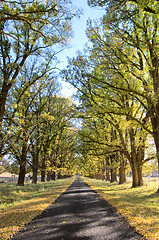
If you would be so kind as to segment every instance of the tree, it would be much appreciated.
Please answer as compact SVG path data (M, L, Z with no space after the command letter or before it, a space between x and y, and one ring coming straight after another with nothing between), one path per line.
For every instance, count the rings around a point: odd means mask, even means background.
M56 2L49 0L44 2L42 1L33 1L20 0L16 1L0 1L1 11L0 38L0 86L0 135L2 143L6 138L3 134L3 121L6 110L6 104L9 92L17 83L17 79L21 72L26 61L30 61L32 56L38 56L38 62L43 61L48 66L44 69L43 74L52 68L51 64L57 52L66 45L71 32L71 18L76 15L75 11L70 11L71 6L69 1L62 1L60 0ZM27 82L28 86L32 85L35 82Z
M0 163L0 174L4 173L5 172L10 172L11 168L11 166L9 162L5 159L4 160L4 157Z
M20 167L19 172L18 185L20 186L24 186L24 182L26 171L26 165L28 161L27 159L29 147L29 141L31 132L32 134L33 129L32 122L31 120L33 116L33 114L31 111L32 106L32 102L35 100L36 96L37 93L29 91L28 91L23 94L23 98L21 99L21 103L19 108L17 112L16 113L16 117L14 121L14 135L12 135L11 146L10 153L11 151L12 155L16 158Z
M156 152L158 152L158 135L157 131L158 127L158 96L157 92L158 86L158 18L157 14L158 10L157 1L89 1L90 4L98 5L106 7L107 13L103 18L101 25L99 27L99 23L92 25L91 21L88 22L88 26L87 35L93 46L90 49L92 55L84 59L80 56L73 66L77 66L77 62L85 62L78 72L78 84L76 80L77 76L74 77L73 85L76 85L86 96L90 91L90 98L99 105L99 102L95 96L101 96L100 89L105 87L105 91L109 93L109 99L117 104L116 109L116 113L110 110L106 112L113 114L127 116L127 121L137 122L141 128L147 131L147 133L152 135L154 139L156 147ZM136 105L136 116L135 112L130 110L131 101L135 101L133 104L133 109ZM93 84L97 84L96 91L92 86ZM92 78L96 78L96 83L92 82ZM129 131L132 140L133 131ZM140 108L140 116L137 112L138 107ZM91 71L91 66L94 66L95 70ZM90 80L83 80L87 76ZM80 88L80 84L85 87ZM88 91L82 90L88 88ZM124 104L122 99L126 100Z
M94 111L112 125L118 133L121 144L119 151L124 154L129 161L133 172L133 187L142 185L142 165L150 159L145 159L145 152L147 132L151 133L150 127L145 118L143 104L142 98L136 98L131 94L124 91L123 82L123 76L126 82L125 76L129 74L122 67L120 70L121 59L114 55L113 47L108 49L104 45L102 49L99 44L106 42L99 39L99 43L96 40L95 34L93 34L92 41L96 44L93 49L89 60L79 55L77 58L71 61L68 67L68 71L64 72L67 80L79 89L78 96L84 106L84 109L93 109L86 113L87 116L94 116ZM126 142L125 135L129 136L129 142ZM123 122L127 128L121 127L121 122ZM110 60L107 65L107 54ZM127 79L126 85L130 81ZM110 57L114 57L113 61ZM114 68L118 70L116 73ZM112 41L108 41L107 44ZM122 131L125 129L125 133ZM130 82L130 84L134 84Z
M159 10L158 5L158 1L153 0L151 1L135 1L95 1L96 5L106 6L107 11L108 14L104 16L103 22L105 25L105 31L112 33L116 36L125 44L132 47L133 51L133 54L130 53L131 59L131 63L129 60L130 58L121 49L121 53L123 57L123 63L127 68L128 72L137 79L141 87L137 89L130 85L123 87L123 90L132 94L137 98L142 96L143 100L142 101L144 107L146 111L146 116L145 120L150 119L151 123L152 129L151 133L154 139L158 161L158 167L159 165L159 131L158 133L159 125L159 98L158 94L159 84L159 73L158 64L159 60L158 43L158 14ZM133 65L136 69L135 74L129 67ZM88 2L92 5L92 0ZM146 105L144 104L146 101Z
M51 178L51 174L56 172L60 172L61 170L59 169L65 169L63 168L69 169L66 165L70 165L71 161L72 158L73 160L73 153L75 153L75 138L74 140L75 134L71 133L74 132L74 126L71 122L74 117L73 116L75 106L74 105L70 100L65 98L59 97L55 97L50 103L49 107L49 111L52 116L54 116L54 120L52 124L47 126L44 124L45 135L44 133L43 138L43 150L42 164L41 162L42 168L42 181L44 181L45 177L45 173L47 170L48 176L48 180L52 179Z
M45 181L45 174L47 171L47 180L55 179L55 173L64 174L66 175L72 173L75 163L75 151L76 147L75 128L72 121L75 105L69 100L56 95L58 88L54 80L53 76L44 75L45 80L41 79L28 89L23 96L17 110L13 124L14 129L8 144L10 154L14 157L20 166L19 173L18 185L23 186L24 182L27 163L31 166L33 173L32 182L36 185L38 171L41 171L42 175L42 181Z
M43 77L39 76L37 71L35 76L33 69L34 64L32 65L25 71L24 75L20 75L23 77L25 83L31 79L33 81L34 78L36 78L36 83L28 88L22 96L20 101L16 107L16 110L14 120L11 126L12 130L10 128L10 135L8 143L8 151L12 153L17 160L20 166L18 184L23 186L25 177L26 169L26 164L29 162L33 169L33 183L37 183L37 179L38 163L40 142L39 141L40 139L38 134L40 131L40 118L48 98L47 97L48 92L55 94L57 90L57 87L53 79L53 75L44 75ZM19 92L23 89L19 88L15 88L12 94L12 99L17 103L19 99ZM32 157L32 162L27 159L30 157L29 152ZM48 117L46 113L45 118ZM11 116L12 114L11 110L10 112Z
M83 122L81 128L78 132L79 134L79 153L84 156L84 159L89 159L89 164L91 164L90 158L91 159L92 157L92 165L94 165L94 163L93 159L95 158L96 163L95 166L97 167L93 167L93 172L89 173L91 177L92 176L98 176L98 178L105 179L107 173L107 179L111 180L111 182L116 181L116 170L119 164L117 157L117 153L119 150L118 146L119 147L120 147L117 142L115 138L113 143L110 138L111 132L112 130L110 126L107 122L104 122L103 118L98 115L94 111L90 111L90 109L87 109L87 113L86 111L82 118ZM107 172L111 172L111 179L109 179L108 175L110 174ZM81 159L83 163L83 158L81 158Z
M148 1L142 0L94 0L88 0L88 5L93 7L97 6L104 7L107 9L110 9L111 11L115 9L120 8L129 3L135 4L132 6L134 6L138 9L141 9L146 12L149 13L157 14L159 10L157 0L153 1L155 0Z

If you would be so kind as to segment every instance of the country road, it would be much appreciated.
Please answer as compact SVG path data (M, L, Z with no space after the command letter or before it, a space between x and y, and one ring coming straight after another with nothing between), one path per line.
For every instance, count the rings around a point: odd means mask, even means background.
M140 235L135 232L127 223L124 218L117 213L114 208L110 205L99 195L97 193L78 177L77 177L71 186L51 205L39 216L31 222L15 236L11 239L18 240L69 240L73 239L76 240L80 239L87 240L127 240L144 239Z

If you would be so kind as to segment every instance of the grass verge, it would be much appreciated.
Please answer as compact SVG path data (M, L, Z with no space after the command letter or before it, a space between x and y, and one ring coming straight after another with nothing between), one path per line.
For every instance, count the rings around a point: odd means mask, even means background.
M91 186L95 190L101 195L112 205L116 208L119 213L123 215L132 227L133 227L141 234L146 238L144 239L154 240L159 239L159 193L156 193L157 189L157 182L152 181L146 182L145 186L135 188L131 188L131 183L126 183L122 185L115 183L110 183L99 180L95 180L86 178L82 179Z
M0 184L0 203L1 201L0 208L0 240L6 240L9 238L23 226L30 221L39 214L52 203L54 202L59 195L61 195L74 180L74 178L67 178L69 179L58 180L54 182L39 183L35 185L28 182L24 187L19 187L14 184L7 184L9 183Z

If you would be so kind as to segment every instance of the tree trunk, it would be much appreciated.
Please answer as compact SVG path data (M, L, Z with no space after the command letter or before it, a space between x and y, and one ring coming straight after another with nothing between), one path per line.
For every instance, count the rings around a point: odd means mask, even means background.
M38 169L39 157L39 149L36 149L36 153L33 153L33 176L32 183L36 184L37 182Z
M154 134L154 139L156 148L156 152L158 163L158 188L157 192L159 192L159 125L158 127Z
M51 173L49 171L47 174L47 181L50 181L51 179Z
M51 174L51 180L55 181L56 174L54 170Z
M110 182L116 182L117 180L116 169L111 169L111 178Z
M108 181L110 181L110 171L109 168L110 170L110 166L109 157L107 156L105 156L106 170L106 176L105 180Z
M58 179L62 179L62 176L60 171L58 174Z
M159 141L156 145L157 158L158 162L158 188L157 192L159 192Z
M106 180L105 179L105 174L102 173L102 181Z
M22 155L21 157L20 166L19 174L18 181L17 185L20 186L24 186L25 177L26 169L25 170L26 166L26 155Z
M143 186L144 184L142 173L142 166L138 166L138 174L139 182L139 186Z
M32 182L33 184L37 184L37 180L38 170L38 165L34 165L33 168L33 175Z
M116 168L114 165L116 162L117 155L113 154L115 155L110 156L111 162L111 168L110 173L111 171L111 178L110 182L116 182L117 181Z
M155 99L156 104L155 107L152 107L152 105L149 105L148 114L150 117L153 130L153 135L156 148L156 152L158 161L158 175L159 173L159 116L159 93L159 68L158 59L158 55L156 55L154 49L149 46L149 50L151 58L153 69L154 70L150 70L150 73L153 79L154 96L156 96L156 101ZM158 184L158 188L157 192L159 192L159 181ZM158 176L158 182L159 180L159 174Z
M2 124L5 112L6 99L7 99L8 92L12 85L10 84L3 84L2 89L0 93L0 136L2 136ZM5 143L7 140L7 138L3 138L5 139L1 139L0 144L0 154L2 153Z
M19 173L18 181L17 185L20 186L24 186L25 177L26 169L25 168L26 164L20 164L20 168Z
M140 186L139 181L138 171L137 166L134 165L131 169L132 169L132 187L136 187Z
M27 156L27 140L25 138L25 133L23 133L23 142L24 140L22 148L22 152L19 165L20 165L20 169L19 174L18 181L17 185L20 186L24 186L24 184L26 169L25 170L26 166L27 158L26 160Z
M46 166L45 161L45 153L44 156L42 160L42 163L41 170L42 168L41 173L41 182L45 182Z
M106 171L106 178L105 179L106 181L110 181L110 172L107 168Z
M158 67L158 60L156 60L155 65L156 63L157 71L156 71L154 67L154 71L151 71L153 79L154 85L154 89L155 93L158 98L157 100L156 98L156 103L155 110L150 104L149 107L148 116L150 116L152 128L153 128L153 136L155 144L156 149L156 153L158 162L158 182L159 180L159 116L159 94L158 96L159 88L159 84ZM159 181L158 184L158 188L157 192L159 192ZM157 115L156 113L157 110Z
M41 182L45 182L45 170L41 170Z
M132 173L132 187L136 187L140 186L139 176L138 167L141 163L140 163L142 156L141 158L142 154L144 156L142 151L140 150L144 148L138 149L135 143L135 133L133 128L130 128L129 131L131 147L131 155L130 162Z
M6 99L7 99L8 92L12 86L11 84L6 84L4 83L2 87L2 89L0 95L0 128L1 130L1 126L5 112Z
M122 184L126 182L126 176L125 172L126 170L126 166L125 159L123 159L120 164L119 173L119 184Z

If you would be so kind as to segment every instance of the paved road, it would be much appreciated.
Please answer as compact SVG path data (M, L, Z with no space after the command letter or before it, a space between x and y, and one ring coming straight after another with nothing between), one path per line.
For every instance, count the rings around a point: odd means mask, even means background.
M51 205L39 216L26 226L26 228L20 231L20 233L14 236L13 240L72 240L70 239L79 240L81 239L86 240L129 240L142 239L142 237L135 232L126 222L124 218L118 214L116 212L113 207L112 207L100 196L91 188L78 177L69 188L57 199L55 203Z

